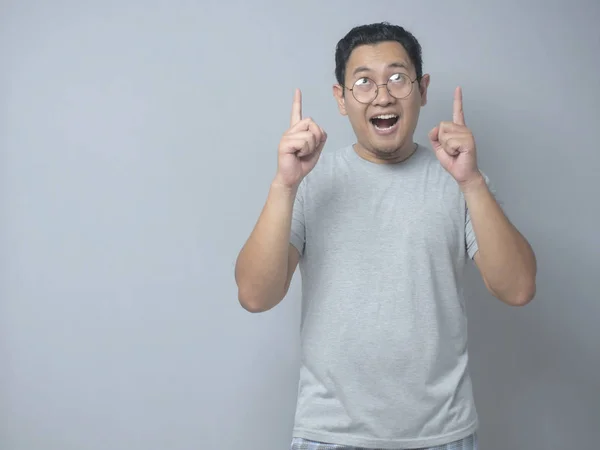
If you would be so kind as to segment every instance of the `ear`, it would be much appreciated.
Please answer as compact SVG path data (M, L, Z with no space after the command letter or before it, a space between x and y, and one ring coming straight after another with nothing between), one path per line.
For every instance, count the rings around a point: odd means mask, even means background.
M424 74L421 79L421 80L419 84L419 89L421 96L421 106L425 106L427 102L427 92L430 82L430 75L428 74Z
M333 87L333 93L334 97L336 100L340 114L346 116L347 114L345 104L344 89L341 85L337 84L336 83Z

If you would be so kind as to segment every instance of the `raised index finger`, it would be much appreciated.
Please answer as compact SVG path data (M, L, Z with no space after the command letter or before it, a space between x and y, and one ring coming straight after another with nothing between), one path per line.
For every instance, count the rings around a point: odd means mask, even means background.
M464 113L463 109L462 96L462 91L460 87L456 87L454 95L453 118L453 122L461 125L465 125Z
M293 126L302 120L302 97L300 89L296 89L293 102L292 111L291 115L290 126Z

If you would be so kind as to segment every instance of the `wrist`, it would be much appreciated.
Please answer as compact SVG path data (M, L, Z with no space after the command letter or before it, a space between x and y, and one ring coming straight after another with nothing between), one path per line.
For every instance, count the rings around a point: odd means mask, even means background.
M271 183L270 189L272 192L284 195L295 196L298 189L298 185L290 185L283 182L275 178Z
M487 185L484 177L481 172L477 171L478 172L466 180L459 183L459 186L464 195L473 192L479 191L479 190L487 188Z

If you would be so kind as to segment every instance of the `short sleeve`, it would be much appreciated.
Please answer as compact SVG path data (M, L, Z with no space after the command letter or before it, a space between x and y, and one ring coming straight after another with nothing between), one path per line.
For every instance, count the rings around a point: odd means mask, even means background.
M297 191L295 201L294 200L293 212L291 224L290 243L297 249L300 255L303 255L305 244L305 233L304 198L304 180L302 180Z
M469 257L473 259L478 250L478 245L471 221L471 218L468 207L465 207L466 212L465 229L465 238L466 250ZM491 182L488 176L482 172L483 175L489 190L496 199L498 201L495 188ZM502 206L500 203L499 201L500 206Z

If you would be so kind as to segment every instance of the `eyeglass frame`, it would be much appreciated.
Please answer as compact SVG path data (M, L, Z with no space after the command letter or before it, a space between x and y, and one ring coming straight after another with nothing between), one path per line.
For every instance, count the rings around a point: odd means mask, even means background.
M380 87L385 86L390 96L398 100L404 99L410 96L414 89L414 84L416 81L420 81L417 75L414 80L411 80L410 75L400 72L393 74L389 77L387 82L383 84L377 84L372 78L368 77L361 77L356 80L353 84L353 88L349 88L344 84L340 83L341 86L351 92L356 101L362 104L369 104L376 100L378 96ZM376 88L375 95L371 101L367 102L363 102L357 99L354 93L354 87L357 81L363 78L370 79L374 83ZM397 97L392 94L390 90L388 85L392 76L399 75L406 76L411 83L411 88L408 94L403 97Z

